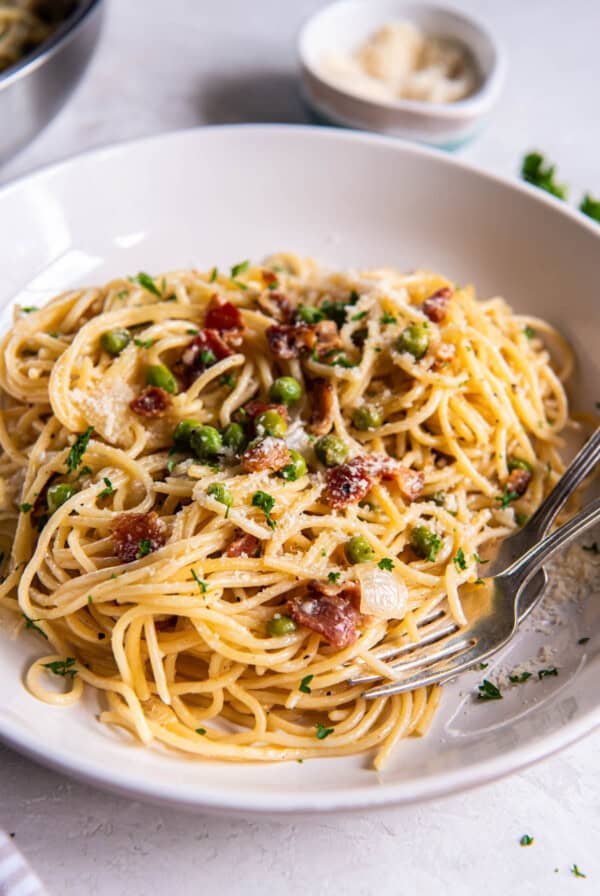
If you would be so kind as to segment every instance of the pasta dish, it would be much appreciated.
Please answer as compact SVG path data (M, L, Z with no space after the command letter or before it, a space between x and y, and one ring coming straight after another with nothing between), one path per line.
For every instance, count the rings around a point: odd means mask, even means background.
M5 0L0 0L0 72L15 64L22 58L34 50L48 38L75 7L74 0Z
M41 308L19 308L0 351L0 532L3 580L0 599L49 648L29 669L25 682L35 697L58 706L75 702L89 685L102 699L101 721L124 729L145 744L155 741L193 755L231 761L297 759L373 751L379 768L398 739L426 732L440 697L438 687L368 701L353 679L367 671L393 678L383 652L392 645L418 639L417 625L438 606L463 623L459 586L478 580L478 564L536 508L562 472L559 435L569 420L563 383L571 367L570 351L547 323L515 314L502 298L478 301L472 289L425 270L406 274L390 269L338 271L283 253L258 265L240 262L227 271L178 271L155 277L142 273L94 288L68 290Z

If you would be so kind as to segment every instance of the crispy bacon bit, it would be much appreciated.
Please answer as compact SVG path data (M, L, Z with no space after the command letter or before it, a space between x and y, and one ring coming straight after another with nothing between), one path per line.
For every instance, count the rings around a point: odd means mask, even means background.
M244 405L244 410L246 413L246 417L253 422L258 415L270 410L274 410L282 416L285 421L288 422L288 410L286 406L278 404L265 402L255 399Z
M396 479L403 496L407 500L412 502L420 495L425 480L422 471L414 471L404 466L394 459L384 455L372 454L353 458L349 462L334 467L327 471L324 499L332 508L339 508L358 502L364 498L375 484L383 480Z
M242 558L252 558L260 556L260 548L261 544L259 539L251 534L245 533L232 541L227 548L225 552L225 557Z
M286 612L298 623L319 634L332 645L340 649L354 643L358 637L357 627L364 618L358 610L359 588L356 583L346 583L338 586L312 581L308 585L307 594L289 599Z
M129 407L136 414L140 416L150 418L161 417L167 412L171 405L171 396L163 389L156 386L147 386L136 398L131 401Z
M342 345L335 321L325 320L315 324L273 325L267 329L266 333L270 348L274 356L283 359L297 358L302 352L315 350L319 358Z
M520 496L521 496L525 493L532 478L531 472L526 469L516 468L511 471L506 484L506 488L507 492L513 492Z
M283 439L269 436L250 445L241 456L241 463L244 471L248 473L266 470L276 471L286 466L291 460L288 448Z
M294 316L295 306L288 296L282 292L278 291L272 291L262 294L257 298L257 303L262 311L282 324L287 324L291 322Z
M453 344L445 342L441 342L436 348L434 352L434 364L437 369L445 366L454 358L455 352L455 347Z
M214 295L205 316L205 328L219 331L242 330L244 326L240 309L230 302L217 295Z
M261 273L263 282L267 287L271 286L272 287L278 285L279 281L275 272L268 269L262 269Z
M173 366L173 370L182 382L184 388L188 388L210 364L206 360L213 354L217 361L234 354L232 350L216 329L206 329L200 331L196 337L185 348L181 357Z
M115 554L121 562L131 562L157 550L165 544L167 539L167 526L155 511L145 513L124 513L118 516L113 526L112 537Z
M422 310L431 321L438 323L442 322L445 318L450 300L453 294L453 290L447 286L439 290L427 298L422 305Z
M322 436L329 433L333 425L334 393L334 388L332 383L328 380L324 378L318 378L313 380L309 387L309 394L311 399L312 409L308 427L310 432L318 436Z

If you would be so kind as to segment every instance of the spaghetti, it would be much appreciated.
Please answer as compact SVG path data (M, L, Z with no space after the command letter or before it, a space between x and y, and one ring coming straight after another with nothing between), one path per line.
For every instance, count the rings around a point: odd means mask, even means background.
M51 704L71 703L90 685L104 696L103 722L120 726L148 745L153 739L190 754L225 760L277 760L357 753L376 748L379 767L399 738L426 732L440 696L436 688L367 701L351 679L367 669L392 678L381 649L418 638L418 624L439 605L463 622L459 585L477 580L477 563L537 506L562 472L559 435L569 420L563 383L571 368L570 351L544 321L515 315L501 298L478 302L472 290L423 271L405 275L390 269L336 273L291 255L278 255L260 265L236 264L228 274L191 270L155 278L145 275L63 293L41 309L19 309L0 352L0 500L0 537L4 554L0 604L13 610L52 645L52 653L33 664L25 681L33 694ZM73 690L58 695L48 685L52 671L71 681ZM551 342L560 364L557 373L542 337Z

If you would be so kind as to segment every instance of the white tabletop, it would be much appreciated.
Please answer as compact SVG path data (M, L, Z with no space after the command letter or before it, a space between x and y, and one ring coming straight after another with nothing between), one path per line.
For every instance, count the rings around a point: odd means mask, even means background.
M417 894L550 896L571 892L600 892L600 766L598 761L599 731L584 742L520 774L469 793L424 806L356 815L266 821L193 816L123 800L72 782L0 747L0 826L11 832L52 894L161 895L176 887L178 896L207 893L277 896L281 894ZM74 97L44 133L0 172L0 182L91 147L161 131L204 124L243 121L308 121L296 92L294 38L300 24L323 0L109 0L106 25L98 52ZM600 196L599 3L595 0L453 0L453 5L476 14L495 30L509 51L510 72L504 96L486 132L461 154L483 166L507 174L515 173L524 150L539 147L554 160L577 201L584 188ZM520 847L519 838L526 833L535 838L532 847ZM576 880L569 867L575 862L588 878Z

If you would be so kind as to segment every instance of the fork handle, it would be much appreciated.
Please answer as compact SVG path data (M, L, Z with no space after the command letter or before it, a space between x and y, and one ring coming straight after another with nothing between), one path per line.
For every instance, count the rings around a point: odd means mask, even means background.
M507 569L500 577L513 580L515 593L538 571L549 558L589 528L600 519L600 498L596 498L574 517L558 529L533 546Z
M600 459L600 427L598 427L582 447L558 482L526 524L521 531L523 535L527 534L535 543L544 536L550 527L568 499L582 482L593 470Z

